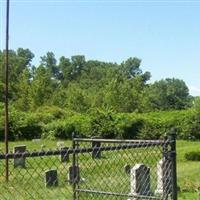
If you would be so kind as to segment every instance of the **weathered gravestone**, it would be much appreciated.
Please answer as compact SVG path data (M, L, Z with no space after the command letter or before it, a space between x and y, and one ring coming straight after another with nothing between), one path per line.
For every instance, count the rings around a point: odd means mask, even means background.
M20 157L16 157L16 159L14 156L14 168L19 167L25 168L25 157L21 156ZM26 150L26 145L17 145L19 146L14 146L13 150L15 154L20 153L24 153Z
M77 183L80 181L80 170L78 166L71 166L69 167L68 180L70 184Z
M58 149L59 148L64 147L64 145L65 145L63 141L58 141L57 144Z
M34 142L40 142L42 140L39 138L36 138L31 140Z
M101 142L99 141L92 141L92 147L93 149L92 154L92 158L101 158L101 151L100 146L101 148ZM97 137L92 137L92 139L100 139ZM96 148L98 149L95 149Z
M131 189L131 193L129 194L136 196L141 196L139 195L147 196L151 195L150 186L150 168L146 166L143 164L136 164L132 169L131 167L130 173ZM134 198L129 198L129 200L136 199Z
M169 161L164 158L160 160L157 164L157 188L155 192L157 194L164 195L162 196L167 196L170 192L170 176L171 178L170 174L171 172L170 168L170 164Z
M58 186L58 181L57 170L49 170L45 172L45 186L48 187L54 186Z
M66 147L62 147L60 148L61 152L61 162L68 162L69 161L69 157L68 150L70 148Z

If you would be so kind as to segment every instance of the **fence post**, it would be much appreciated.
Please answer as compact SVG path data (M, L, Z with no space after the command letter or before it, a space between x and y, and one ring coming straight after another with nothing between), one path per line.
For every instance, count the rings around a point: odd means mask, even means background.
M170 130L172 131L171 132L169 136L170 143L171 149L171 154L172 170L172 200L177 200L177 175L176 160L176 129L174 128Z

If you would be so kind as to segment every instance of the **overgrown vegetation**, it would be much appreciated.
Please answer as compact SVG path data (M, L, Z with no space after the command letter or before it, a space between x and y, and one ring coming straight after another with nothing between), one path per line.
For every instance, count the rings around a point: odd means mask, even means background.
M79 135L88 136L97 135L102 137L129 138L158 138L164 135L168 131L170 127L176 127L178 131L178 137L184 139L200 139L200 102L197 98L194 104L194 98L189 95L189 91L184 81L174 78L168 78L150 84L149 81L151 76L150 72L143 72L141 68L141 60L135 57L131 57L120 64L104 62L93 60L86 60L84 56L80 55L71 57L70 59L63 56L57 61L53 53L49 52L44 56L41 57L41 62L39 66L35 66L31 63L35 55L28 49L19 48L15 51L10 49L9 91L10 127L10 140L27 139L40 137L47 138L70 138L73 131L77 132ZM0 89L3 94L4 80L4 52L0 52ZM4 114L3 110L3 95L0 98L0 139L3 139Z
M89 113L79 113L62 109L58 107L52 107L47 106L38 108L35 112L25 112L17 110L13 107L10 107L10 135L9 133L10 140L29 139L41 137L50 139L61 138L63 139L70 138L73 131L82 136L86 137L95 136L100 136L106 138L150 138L152 139L162 137L169 131L171 127L177 127L178 139L188 139L192 140L196 139L200 139L200 116L194 109L175 111L163 111L147 113L117 113L110 111L104 111L97 109L93 110ZM0 134L0 138L3 139L4 122L3 113L3 106L1 103Z

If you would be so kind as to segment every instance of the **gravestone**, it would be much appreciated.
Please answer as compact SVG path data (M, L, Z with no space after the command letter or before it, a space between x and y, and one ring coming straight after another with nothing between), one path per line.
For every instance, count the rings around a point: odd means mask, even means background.
M45 172L45 186L47 187L58 186L58 181L57 170L49 170Z
M80 170L78 166L71 166L69 167L68 180L70 184L77 183L80 181Z
M69 160L68 148L69 149L68 147L61 147L60 151L61 149L61 162L68 162Z
M171 178L170 174L171 170L170 169L170 165L169 161L164 158L160 160L157 164L157 187L155 193L158 194L165 196L167 196L170 192L170 176Z
M35 138L37 139L32 139L33 142L40 142L42 140L39 138Z
M138 196L140 195L147 196L151 195L150 186L150 168L146 166L143 164L136 164L133 168L132 167L130 171L131 185L131 193L129 194ZM130 198L133 199L135 198Z
M25 168L25 158L21 156L19 158L15 158L14 156L14 168L19 167ZM17 145L19 146L14 146L13 150L14 154L20 153L24 153L26 150L26 145Z
M64 147L64 145L65 145L63 141L58 141L57 144L58 149L59 148Z
M101 150L99 149L94 149L96 148L100 148L101 146L101 142L99 141L92 141L92 148L94 148L92 152L92 158L95 158L93 159L97 158L101 158ZM98 137L92 137L92 139L98 139Z

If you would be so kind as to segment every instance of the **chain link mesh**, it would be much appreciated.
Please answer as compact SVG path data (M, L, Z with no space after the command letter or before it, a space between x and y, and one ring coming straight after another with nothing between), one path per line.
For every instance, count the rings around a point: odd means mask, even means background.
M162 199L166 200L171 199L172 187L172 173L171 175L172 164L170 154L169 142L167 140L147 141L132 141L89 139L81 139L75 138L72 147L63 150L32 152L26 151L22 153L17 152L6 154L0 151L0 199L4 200L41 200L39 199L56 200L72 199L75 200L95 200L106 199L110 200L115 199L119 200L152 199ZM7 158L9 162L9 179L7 183L5 176L6 167L5 162ZM25 166L16 166L15 161L19 163L24 161Z
M168 157L167 141L128 141L125 143L122 141L118 142L113 140L84 140L78 139L75 144L80 151L76 157L76 164L80 169L80 181L77 186L77 197L82 200L91 199L127 199L131 200L136 199L171 199L171 187L172 183L171 166L171 162L170 157ZM81 151L88 148L90 146L94 147L92 151L85 152Z
M60 151L48 151L46 152L26 152L22 154L9 154L13 158L9 158L9 180L10 181L6 182L5 177L5 159L0 159L0 189L1 187L0 195L0 199L11 200L43 200L41 199L57 200L72 199L73 192L72 191L72 187L68 179L68 172L71 165L71 159L67 162L61 162L60 155ZM51 176L45 180L46 176L45 173L52 170L56 170L57 176L58 184L52 183ZM25 159L25 167L14 167L14 159ZM58 155L54 155L54 153L58 153ZM50 182L52 186L48 186ZM3 153L1 156L4 157Z

